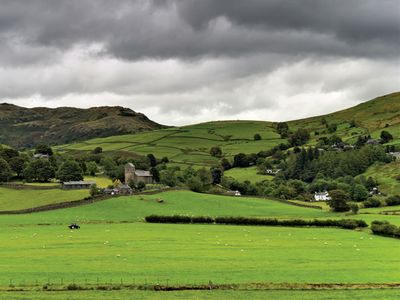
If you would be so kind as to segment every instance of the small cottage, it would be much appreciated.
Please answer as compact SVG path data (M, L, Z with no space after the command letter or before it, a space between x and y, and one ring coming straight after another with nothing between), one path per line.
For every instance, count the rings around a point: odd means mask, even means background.
M326 191L322 192L315 192L314 197L314 201L327 201L331 200L331 197L330 197L328 192Z

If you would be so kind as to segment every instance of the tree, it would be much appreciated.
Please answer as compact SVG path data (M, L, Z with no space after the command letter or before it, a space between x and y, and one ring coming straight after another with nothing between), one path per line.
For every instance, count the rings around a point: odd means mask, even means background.
M100 172L99 171L97 164L93 161L91 161L86 164L87 169L87 173L92 176L96 176L96 173Z
M285 122L279 122L281 123L277 123L276 129L277 131L281 136L281 138L286 138L288 136L289 132L289 127L287 123Z
M151 168L150 169L150 173L152 174L153 178L154 181L156 182L160 182L160 173L157 168L153 167Z
M393 140L393 138L392 134L391 134L387 131L382 131L380 137L382 141L382 143L387 143L392 140Z
M221 166L225 172L225 170L228 170L232 168L232 166L229 160L225 158L221 160Z
M242 153L240 153L234 156L234 161L233 166L236 167L248 167L250 164L246 154Z
M152 154L148 154L147 157L149 161L150 167L155 167L157 165L157 161L154 155Z
M222 172L221 168L215 167L213 168L211 168L211 172L212 184L220 184L223 174L223 170Z
M292 147L293 146L300 146L304 144L310 139L310 135L308 131L305 129L299 128L296 132L291 135L289 141Z
M28 181L33 180L33 181L46 182L50 179L55 177L55 172L52 166L48 160L44 159L36 159L27 165L23 172L24 176Z
M11 169L7 161L2 158L0 158L0 182L6 182L11 178L12 174Z
M116 163L112 158L108 157L105 157L101 159L100 163L103 167L104 168L104 172L108 177L112 178L116 178L118 175L118 167Z
M211 148L210 151L209 150L211 156L216 157L221 157L222 155L222 151L220 147L216 146L215 146Z
M262 139L260 134L256 133L254 136L254 140L257 141Z
M357 204L354 204L350 205L351 210L353 214L357 214L359 210L359 206Z
M352 199L355 201L363 201L367 199L369 194L368 195L368 191L363 185L359 184L355 184L353 187L352 195Z
M102 191L98 188L96 184L93 184L90 188L90 194L93 198L94 197L98 195L102 194Z
M0 159L1 157L8 162L13 158L19 156L19 152L17 150L10 148L3 148L5 149L0 149Z
M146 185L143 181L139 181L136 187L136 189L140 191L144 189Z
M20 177L25 167L26 163L25 159L24 158L20 156L16 156L16 157L11 158L9 162L9 165L12 171L14 171L17 175L17 177Z
M188 186L190 190L200 193L200 192L204 192L204 185L200 179L200 178L196 176L191 178L190 178L187 183Z
M57 177L61 182L74 181L78 181L83 180L83 172L81 168L77 162L73 160L68 160L61 164L61 165L58 171Z
M97 147L91 152L94 154L101 154L103 151L102 147Z
M350 210L350 207L347 202L348 200L348 195L342 190L331 190L330 193L331 200L329 201L329 205L334 211L338 212L342 212Z
M35 154L40 154L52 156L53 154L52 148L50 146L43 144L39 144L35 149Z

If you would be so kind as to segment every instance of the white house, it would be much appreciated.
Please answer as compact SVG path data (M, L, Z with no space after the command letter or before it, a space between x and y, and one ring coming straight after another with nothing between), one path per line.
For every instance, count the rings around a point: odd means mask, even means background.
M330 197L328 192L326 191L324 192L315 192L314 199L316 201L327 201L331 200L331 197Z

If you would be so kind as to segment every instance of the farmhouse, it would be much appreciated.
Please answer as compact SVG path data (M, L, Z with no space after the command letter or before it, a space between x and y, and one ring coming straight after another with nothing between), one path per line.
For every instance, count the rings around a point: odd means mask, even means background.
M241 193L237 190L234 191L232 190L228 191L225 193L230 196L241 196Z
M90 189L91 187L91 186L95 185L95 182L85 181L71 181L67 182L63 182L62 187L64 189Z
M145 184L149 184L153 183L153 177L149 171L141 170L136 170L135 166L131 163L127 163L125 166L125 182L126 186L129 182L139 183L137 182L144 182Z
M324 192L315 192L314 199L316 201L327 201L331 200L331 197L330 197L328 192L326 191Z

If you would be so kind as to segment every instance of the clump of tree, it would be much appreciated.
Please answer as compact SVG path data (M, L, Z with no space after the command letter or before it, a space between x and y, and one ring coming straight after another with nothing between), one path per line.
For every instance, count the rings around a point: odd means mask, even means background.
M262 139L261 135L258 133L257 132L254 136L254 140L257 141Z
M308 130L301 128L299 128L299 129L289 136L289 144L293 147L297 146L301 146L307 143L307 142L310 138L310 134Z
M349 211L350 209L348 202L349 199L347 193L342 190L332 190L331 192L330 190L330 195L331 199L328 204L332 210L338 212L342 212Z
M287 123L285 122L281 122L276 124L276 129L278 133L279 135L280 133L281 138L284 139L288 137L290 133L289 127Z
M78 181L83 180L83 171L79 164L76 161L72 160L68 160L64 162L60 165L60 166L57 173L57 178L62 182L74 181Z
M382 131L380 135L381 141L383 143L387 143L394 139L393 138L392 134L387 131Z
M220 147L216 146L212 147L211 147L209 152L211 156L216 157L221 157L222 155L222 149Z

